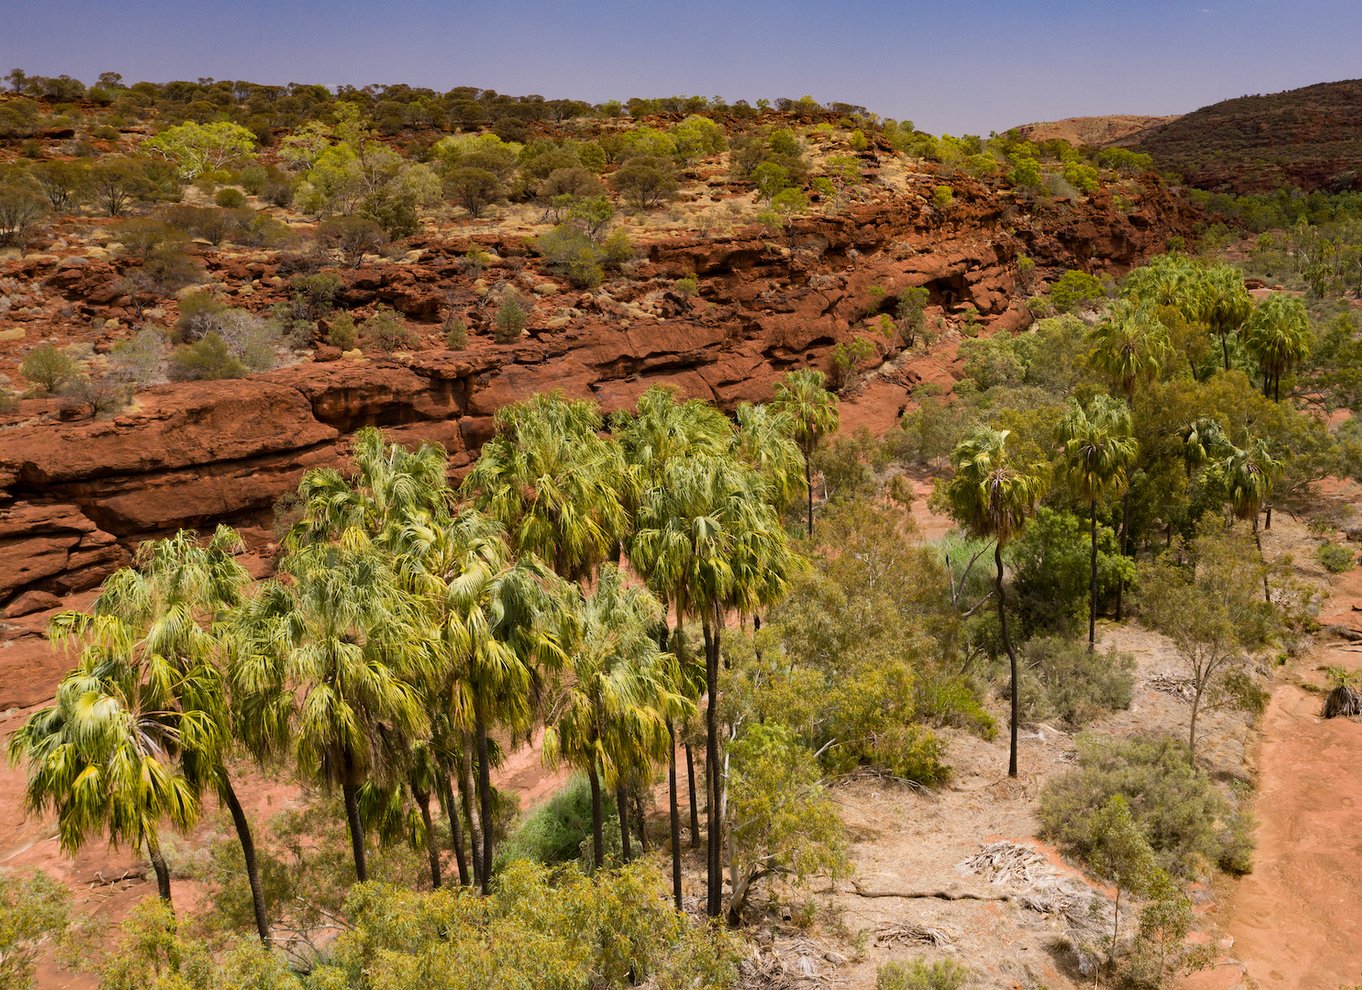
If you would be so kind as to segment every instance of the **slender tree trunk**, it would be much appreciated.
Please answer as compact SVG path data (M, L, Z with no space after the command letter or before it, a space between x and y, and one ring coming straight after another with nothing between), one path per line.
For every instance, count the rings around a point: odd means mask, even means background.
M1091 502L1090 525L1090 582L1089 651L1093 652L1095 648L1095 623L1097 611L1098 571L1097 536L1097 502L1095 498Z
M615 790L615 795L620 828L622 861L627 864L632 859L628 789L623 783L617 783Z
M700 838L699 817L695 771L692 747L688 741L684 745L688 783L690 830L691 830L690 845L693 849L699 847Z
M722 824L719 819L719 752L717 706L717 698L720 651L720 633L714 626L714 620L707 615L703 624L703 629L706 657L706 682L708 698L706 709L706 774L708 783L707 804L707 913L710 918L718 918L722 911Z
M588 766L588 778L590 786L592 809L592 841L593 859L592 868L593 872L601 867L604 861L603 812L600 779L593 759Z
M667 725L670 744L668 767L668 786L669 820L671 843L671 862L673 895L675 906L678 911L682 910L680 823L678 800L678 790L675 728L669 719Z
M1271 604L1271 600L1266 561L1261 542L1261 535L1259 531L1257 514L1255 513L1253 521L1253 534L1263 570L1263 586L1265 602Z
M640 855L646 856L650 850L647 832L646 814L644 804L642 788L635 788L632 795L634 807L634 815L638 831L638 835Z
M804 463L807 497L807 534L811 538L814 530L813 517L813 495L811 471L811 458L809 450L804 450Z
M450 826L450 843L455 859L460 885L467 886L470 881L469 871L460 812L455 800L451 783L449 768L442 765L438 767L437 795L442 811Z
M1195 759L1197 727L1202 691L1198 685L1192 700L1189 734L1189 759L1194 765Z
M474 809L475 788L473 782L472 754L473 744L471 734L465 733L465 738L458 765L458 784L463 811L470 828L471 867L474 885L481 888L483 875L481 828Z
M248 882L250 887L257 930L262 942L267 948L270 944L270 931L263 889L252 832L248 820L231 784L230 780L224 768L220 782L220 794L231 815L242 851Z
M159 897L168 906L172 906L170 879L168 867L162 854L158 838L153 834L149 834L146 841L148 854L156 878Z
M1127 485L1122 501L1122 512L1118 546L1122 555L1129 556L1129 512L1130 486ZM1118 578L1116 593L1115 618L1118 623L1123 620L1123 602L1124 580Z
M1272 520L1272 507L1270 504L1264 507L1265 519L1264 529L1270 531Z
M358 785L346 782L342 787L345 809L350 835L357 882L367 881L367 871L363 827L358 806Z
M1230 364L1228 354L1227 335L1222 333L1220 337L1222 345L1222 350L1224 370L1228 372L1230 369Z
M480 812L480 820L482 828L482 874L480 880L480 889L483 894L488 893L494 855L493 802L492 788L490 778L490 750L486 724L480 712L475 717L475 727L478 767L478 785Z
M425 843L432 885L432 889L440 889L442 885L442 872L439 851L430 810L430 792L412 786L412 794L421 816L425 839Z
M995 542L996 586L999 616L1003 641L1009 657L1011 690L1009 766L1008 775L1014 778L1018 776L1017 760L1019 707L1018 662L1017 655L1009 634L1006 607L1002 542Z

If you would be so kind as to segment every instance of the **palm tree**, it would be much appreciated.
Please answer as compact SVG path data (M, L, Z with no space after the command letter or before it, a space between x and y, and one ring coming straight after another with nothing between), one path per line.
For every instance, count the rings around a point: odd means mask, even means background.
M432 654L413 602L400 593L398 581L382 554L362 531L346 529L337 543L311 543L290 553L279 566L291 583L268 582L258 595L259 603L244 631L253 643L242 651L242 668L237 679L271 704L286 704L295 757L302 773L329 788L341 788L358 881L367 879L364 833L358 799L361 785L372 779L383 785L398 776L410 745L428 736L429 721L418 686L432 676Z
M1193 297L1193 315L1220 339L1224 369L1228 371L1230 367L1228 339L1243 329L1253 310L1253 301L1244 284L1242 271L1231 265L1221 264L1205 269L1196 285Z
M1282 463L1273 457L1265 440L1251 437L1244 448L1234 448L1220 466L1233 514L1240 520L1251 519L1254 539L1264 566L1263 580L1265 601L1271 602L1265 558L1262 548L1258 517L1263 505L1271 496L1272 488L1282 469Z
M1279 401L1281 379L1310 354L1310 331L1309 316L1304 304L1298 299L1278 292L1263 300L1254 311L1245 328L1244 341L1246 348L1258 362L1263 379L1263 394Z
M559 391L503 407L495 415L496 434L485 444L462 489L475 507L505 527L513 550L519 555L533 555L549 562L558 575L574 581L588 577L599 563L615 555L628 530L632 478L618 444L600 434L602 423L598 409L591 402L566 400Z
M1115 391L1132 407L1136 393L1141 386L1157 380L1172 354L1167 331L1148 304L1137 299L1123 300L1113 306L1107 318L1090 332L1089 338L1092 348L1089 354L1089 364L1112 381ZM1130 556L1130 485L1126 485L1123 497L1118 546L1123 555ZM1117 584L1116 619L1121 620L1124 581Z
M1009 466L1006 445L1009 432L982 427L957 446L953 455L955 473L945 490L952 517L974 538L995 540L995 585L1002 636L1010 660L1011 694L1009 776L1017 777L1017 744L1019 709L1018 660L1008 629L1004 576L1003 551L1008 541L1021 531L1034 511L1043 490L1043 481L1038 475Z
M736 410L737 430L733 438L737 455L767 482L771 498L776 509L783 512L806 490L807 481L803 449L794 441L794 427L789 417L769 404L741 403Z
M1077 496L1088 504L1090 519L1090 597L1088 638L1090 651L1095 649L1095 625L1097 610L1097 505L1109 490L1125 488L1128 473L1138 453L1138 444L1132 434L1132 423L1128 406L1122 400L1099 394L1086 411L1074 400L1060 425L1059 432L1062 448L1061 472Z
M710 403L697 400L677 401L675 389L653 385L638 398L634 414L619 413L612 419L612 429L635 476L636 499L632 509L637 514L637 499L666 484L666 473L675 462L698 458L720 458L733 456L735 437L732 423ZM750 452L742 457L748 463L771 457L778 448L776 443L757 442L758 433L765 434L778 418L769 415L769 407L747 407L766 411L767 415L751 413L744 442ZM658 645L663 652L683 641L672 637L667 626L667 610L671 603L664 576L647 573L647 562L632 558L631 562L661 602L664 616L659 628ZM680 821L675 782L677 774L675 745L669 756L669 815L674 883L679 885L681 862ZM698 809L692 748L688 739L683 743L686 759L692 848L699 844ZM692 704L703 691L703 671L677 657L678 675ZM668 726L671 735L686 737L688 717Z
M685 715L689 705L673 683L671 659L660 651L652 633L663 616L660 603L645 590L625 587L618 569L608 565L602 568L594 593L584 598L570 624L569 643L564 644L572 681L555 705L544 739L544 757L550 764L562 759L587 773L592 792L593 866L599 868L604 858L601 784L615 784L618 794L630 778L646 773L653 760L665 754L670 744L669 721ZM621 807L621 833L627 835L628 807Z
M813 533L812 457L822 439L837 430L839 423L837 399L826 387L826 378L823 372L813 369L803 369L789 372L776 384L771 405L775 412L788 418L793 428L793 435L802 452L808 504L807 515L807 534L811 537Z
M787 536L770 501L768 485L758 474L726 457L703 457L672 461L664 473L662 483L650 489L640 502L636 530L629 546L629 557L647 578L651 589L674 604L679 616L699 618L705 644L707 705L706 744L708 795L708 914L716 918L722 910L722 810L723 802L718 731L718 675L725 614L733 609L749 610L774 600L783 590L793 559Z

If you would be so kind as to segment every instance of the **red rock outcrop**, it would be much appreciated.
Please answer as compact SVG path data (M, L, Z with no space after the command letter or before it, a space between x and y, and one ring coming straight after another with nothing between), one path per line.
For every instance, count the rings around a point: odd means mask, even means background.
M928 205L929 176L923 190L854 207L844 214L800 219L778 236L750 230L728 237L680 238L653 243L618 293L570 297L572 316L553 329L536 329L514 346L477 339L466 351L424 350L402 359L318 360L239 380L162 385L138 392L134 406L111 420L64 421L51 414L0 430L0 608L11 615L0 636L30 644L51 598L92 588L129 557L138 540L182 527L206 527L222 521L255 526L267 521L274 502L311 467L341 462L353 431L374 424L402 441L434 440L446 445L456 469L464 467L488 435L497 408L550 388L596 399L608 410L628 407L645 388L662 381L726 407L768 397L774 380L792 365L825 365L833 347L866 320L892 310L896 295L909 286L927 286L933 305L948 313L972 306L996 329L1016 329L1030 322L1015 280L1015 259L1022 251L1051 273L1070 267L1121 269L1162 248L1168 236L1186 228L1184 209L1156 184L1134 212L1118 212L1108 198L1039 215L961 179L948 216ZM430 299L471 295L468 278L455 272L459 245L426 244L417 263L377 266L346 274L346 291L353 306L386 299L419 317ZM62 292L97 292L111 274L104 265L57 268ZM679 276L695 274L701 291L689 299L668 290ZM267 286L269 266L240 274ZM18 655L6 649L0 661L14 676ZM27 695L0 689L0 708ZM253 305L272 302L264 288Z

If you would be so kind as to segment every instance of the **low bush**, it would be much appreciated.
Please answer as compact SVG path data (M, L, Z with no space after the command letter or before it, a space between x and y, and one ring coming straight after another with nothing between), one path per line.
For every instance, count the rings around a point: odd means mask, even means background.
M239 189L230 186L219 189L214 197L214 202L216 206L231 210L243 208L246 204L245 194Z
M29 352L21 362L20 372L27 381L47 394L55 393L76 375L78 368L73 358L64 351L51 344L43 344Z
M1318 561L1328 572L1336 574L1348 571L1354 566L1356 559L1356 551L1345 545L1329 543L1320 546L1316 551L1316 557Z
M883 964L878 968L876 976L876 990L959 990L965 986L971 973L967 968L949 959L931 963L918 959L906 963L892 962Z
M246 373L246 367L233 356L224 339L214 330L193 343L182 346L174 350L170 359L170 376L177 381L200 380L213 380L240 377Z
M1035 720L1057 720L1070 727L1080 727L1106 711L1129 709L1133 693L1135 661L1132 655L1111 649L1104 652L1089 651L1085 643L1057 637L1041 637L1029 641L1023 649L1027 667L1022 679L1022 707L1026 717Z
M397 312L387 307L381 306L359 326L359 335L366 345L387 353L416 346L416 335Z
M446 347L452 350L462 350L468 346L468 330L465 321L458 314L451 313L445 320L443 324L444 336Z
M520 338L527 326L533 305L513 289L509 289L503 295L493 320L494 339L499 343L512 343Z
M505 862L521 859L547 865L570 863L589 855L592 825L590 785L585 775L572 775L565 785L546 802L533 810L513 827L498 851L498 860ZM603 798L607 856L618 855L621 844L616 806L613 800Z
M1161 867L1183 877L1196 876L1208 863L1239 874L1252 868L1246 847L1248 829L1212 781L1191 764L1185 743L1164 736L1139 736L1119 741L1084 735L1077 738L1078 767L1052 780L1041 793L1040 817L1044 834L1080 858L1088 855L1089 818L1114 795L1122 795L1150 843Z

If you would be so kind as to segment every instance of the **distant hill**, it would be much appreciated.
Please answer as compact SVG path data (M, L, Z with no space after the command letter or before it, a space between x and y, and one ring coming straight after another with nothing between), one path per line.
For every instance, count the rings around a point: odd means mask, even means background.
M1105 146L1118 142L1156 126L1163 125L1177 120L1177 116L1121 115L1105 115L1066 118L1061 120L1025 124L1015 129L1026 139L1036 141L1063 139L1076 146Z
M1151 154L1161 167L1180 172L1190 184L1207 189L1240 193L1269 191L1287 185L1330 191L1362 188L1362 83L1362 79L1319 84L1274 94L1242 97L1218 103L1112 142Z

